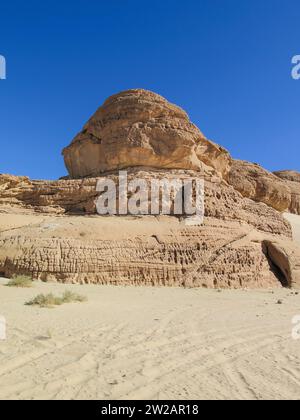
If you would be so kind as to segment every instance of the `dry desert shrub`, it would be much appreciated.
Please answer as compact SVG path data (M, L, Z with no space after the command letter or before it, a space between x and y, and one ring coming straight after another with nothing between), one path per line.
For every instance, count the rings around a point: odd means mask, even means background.
M38 306L42 308L52 308L56 306L59 306L63 304L68 303L84 302L88 299L86 297L72 292L70 291L65 291L61 298L59 297L52 294L53 293L47 294L40 294L30 301L25 304L28 306Z
M26 288L32 287L33 283L33 279L28 276L23 275L19 275L14 277L8 282L7 286L9 287L13 287Z

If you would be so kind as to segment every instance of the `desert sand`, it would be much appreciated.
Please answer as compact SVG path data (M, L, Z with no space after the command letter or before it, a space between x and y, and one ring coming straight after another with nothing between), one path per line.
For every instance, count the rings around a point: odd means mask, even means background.
M274 291L222 291L199 289L89 286L45 284L37 283L33 289L14 289L4 286L4 279L0 286L1 314L7 318L7 340L0 342L0 399L298 399L300 394L300 342L292 339L292 318L300 312L300 295L291 294L289 290L281 289ZM59 294L66 289L76 291L88 297L88 302L61 306L54 309L43 309L24 306L25 302L39 293L53 292ZM283 301L282 305L277 304L278 299Z
M292 338L292 318L300 313L300 295L288 289L254 291L246 290L217 290L170 288L122 287L87 285L83 286L36 282L32 288L26 289L9 288L5 285L8 280L0 279L0 313L7 319L7 340L0 342L0 399L218 399L300 399L300 342ZM89 297L86 303L69 304L51 309L42 309L23 305L39 293L50 293L61 294L66 290L71 290ZM295 238L299 238L300 216L287 216L293 223Z
M291 223L293 231L293 238L296 242L300 244L300 216L293 214L287 213L284 215L287 220Z

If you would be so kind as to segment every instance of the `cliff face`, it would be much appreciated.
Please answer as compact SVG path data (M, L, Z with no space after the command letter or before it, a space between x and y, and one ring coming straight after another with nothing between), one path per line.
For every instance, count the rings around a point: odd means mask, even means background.
M190 122L188 115L181 109L157 94L140 89L122 92L109 98L95 113L68 147L63 150L64 159L71 178L98 177L108 172L136 167L141 168L174 170L178 169L193 170L203 172L207 166L214 169L216 173L222 177L245 197L264 203L280 211L290 211L300 215L300 173L289 171L284 171L273 174L258 165L249 162L232 159L227 151L206 138L196 126Z
M228 177L228 182L245 197L250 198L258 202L261 202L281 212L286 211L290 208L292 197L291 191L288 182L277 177L260 166L246 161L234 160L232 162Z
M291 227L279 212L289 210L299 214L299 173L271 173L254 164L233 160L225 149L208 140L189 120L185 112L156 94L141 90L132 90L110 97L63 153L70 175L68 179L56 181L32 181L27 178L0 174L0 273L9 276L20 272L45 280L86 283L184 286L189 287L271 287L283 285L299 287L300 249L292 241ZM129 182L140 177L149 187L151 180L199 178L205 180L205 220L203 226L186 226L178 216L99 216L96 211L96 201L99 195L96 189L98 180L112 180L118 184L118 170L127 168Z
M173 286L223 288L236 288L245 287L254 288L277 287L281 285L279 279L262 247L262 238L268 238L272 241L273 235L258 232L248 225L232 221L223 221L208 217L203 227L186 227L173 218L169 218L158 220L151 217L145 217L141 219L125 218L92 218L37 216L33 220L31 215L10 215L11 222L14 227L0 234L0 272L9 277L16 273L26 273L45 281L52 281L125 285ZM5 215L0 215L0 223L6 224Z
M280 213L268 206L243 197L240 193L222 179L208 170L202 173L205 183L205 221L203 226L187 227L178 217L158 216L145 216L101 217L96 214L96 185L98 178L52 181L45 182L0 175L0 272L9 277L16 273L26 273L43 280L84 283L185 286L190 287L253 287L258 288L279 286L295 277L281 276L263 245L264 241L291 244L291 229ZM130 170L129 181L137 177L149 181L155 178L199 176L199 172L187 171L152 171ZM117 180L117 175L111 174L107 178Z
M295 171L277 171L279 172L274 172L275 175L282 180L283 180L290 190L291 194L291 201L289 207L289 211L292 213L300 215L300 173L299 173Z

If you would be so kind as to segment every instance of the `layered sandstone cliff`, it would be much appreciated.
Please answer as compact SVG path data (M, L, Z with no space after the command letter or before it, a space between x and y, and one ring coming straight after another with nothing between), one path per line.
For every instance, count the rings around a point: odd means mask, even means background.
M0 238L0 273L9 277L16 273L28 274L45 281L56 281L78 283L90 283L124 285L151 285L224 288L254 288L277 287L281 285L281 280L272 261L264 251L262 244L263 239L267 239L273 243L274 236L266 232L261 232L245 223L207 218L204 225L199 227L187 227L174 218L153 217L133 218L89 217L81 218L77 216L61 217L45 215L19 214L10 215L10 226L7 226L7 215L0 213L0 226L2 230ZM283 237L275 235L278 240Z
M291 201L289 207L289 211L292 213L300 215L300 173L299 173L295 171L277 171L279 172L274 172L275 175L282 180L283 180L290 190L291 194Z
M184 286L189 287L250 287L299 286L300 249L292 240L291 228L280 212L288 210L299 213L297 189L300 185L297 173L271 173L256 165L232 159L226 150L210 141L190 122L186 113L160 96L143 90L131 90L111 97L99 109L63 153L70 177L57 181L33 181L28 178L0 174L0 273L7 276L22 272L44 280L86 283ZM205 219L202 226L189 226L185 224L185 216L143 216L119 215L102 217L97 214L96 203L99 193L96 188L98 180L112 180L118 185L118 172L121 168L128 171L128 181L138 178L150 185L152 180L201 178L205 180Z
M246 198L219 177L207 178L205 185L205 221L203 226L188 227L177 217L157 216L145 216L101 217L96 214L96 188L97 178L45 182L7 176L0 176L1 193L0 206L0 273L9 277L16 273L28 274L44 280L85 283L151 285L171 285L195 287L272 287L282 285L296 285L295 275L286 276L281 274L281 259L276 263L266 251L265 242L272 244L279 241L289 248L291 243L291 229L280 213L270 207ZM138 177L149 181L154 178L196 176L193 171L155 172L132 170L129 174L129 180ZM291 268L291 274L297 270L300 254L295 253L297 263ZM108 178L117 180L117 175L109 175ZM202 175L209 177L209 172Z
M245 197L250 198L258 202L262 202L275 209L282 212L284 211L288 211L291 205L291 191L288 183L266 170L257 164L254 164L249 162L237 160L233 160L228 175L228 182Z

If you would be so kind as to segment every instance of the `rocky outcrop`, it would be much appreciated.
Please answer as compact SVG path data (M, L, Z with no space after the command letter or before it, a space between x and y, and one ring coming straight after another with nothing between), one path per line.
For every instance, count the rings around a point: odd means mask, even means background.
M218 220L235 221L248 225L262 232L291 237L291 229L289 224L278 212L271 208L242 197L240 193L210 170L201 173L192 171L145 171L136 169L128 171L128 182L137 178L146 180L150 188L150 182L154 179L183 179L200 177L205 180L205 216ZM42 181L31 181L20 177L20 184L17 183L16 176L11 188L7 188L0 195L0 207L13 204L17 208L34 211L39 213L65 215L90 215L97 214L96 200L99 195L96 189L98 178L89 178L77 180ZM100 178L113 180L118 186L118 173ZM4 183L8 184L9 175L0 176L0 185Z
M279 172L274 172L275 175L282 180L283 180L291 192L291 202L289 207L289 211L292 213L300 215L300 173L295 171L277 171Z
M0 273L9 277L16 273L28 274L37 279L73 283L88 283L126 285L172 286L222 288L258 288L277 287L281 285L279 279L270 264L268 256L263 252L262 243L263 234L258 232L249 225L231 221L223 221L208 217L202 227L186 227L174 218L164 218L158 219L150 217L137 218L109 217L42 216L22 215L22 221L17 213L15 226L0 232ZM0 226L5 223L6 215L0 214ZM10 213L10 224L13 217Z
M160 96L144 90L130 90L111 97L98 110L63 153L70 177L56 181L33 181L26 177L0 175L0 275L28 274L41 280L80 283L152 285L227 288L264 288L284 285L294 287L299 285L299 247L292 242L291 226L280 213L288 209L298 212L300 182L297 173L270 173L257 165L232 159L226 150L210 141L190 121L186 113ZM199 178L205 180L205 220L201 226L190 226L185 223L186 215L179 216L171 212L170 216L132 216L128 214L101 217L97 214L96 203L101 193L96 188L98 181L113 181L118 186L118 172L126 168L129 182L138 178L144 180L149 189L152 179L182 180ZM150 195L146 195L143 202L149 206ZM133 193L128 191L127 198Z
M229 183L245 197L250 198L255 201L264 203L273 208L281 212L286 211L291 207L291 192L289 185L257 164L239 160L233 161L227 178Z
M283 241L278 240L276 241L264 241L263 245L267 256L274 266L275 270L279 270L278 276L282 275L282 280L286 286L300 289L300 248L295 244L289 241Z
M262 246L264 240L274 241L280 239L290 242L292 235L290 226L277 211L265 205L245 198L220 177L208 170L201 174L205 179L205 221L203 226L187 227L179 217L154 216L142 216L104 217L96 216L96 178L78 180L34 181L0 176L0 185L7 185L0 195L0 273L9 277L17 273L27 274L46 281L110 284L161 285L193 287L238 288L242 287L255 288L280 286L282 280L273 269L272 263ZM138 177L149 181L154 178L191 177L199 174L192 171L156 171L130 170L128 176L129 180ZM117 180L117 174L110 174L107 178Z
M96 212L95 204L95 200L98 195L96 189L97 179L90 178L79 180L40 181L33 181L28 178L20 177L16 177L8 175L0 175L0 205L3 209L6 206L13 206L24 209L31 210L41 213L64 214L69 213L92 214Z
M65 162L71 178L94 177L110 171L132 167L149 167L163 169L181 169L198 170L207 165L214 167L217 171L223 174L227 173L230 160L229 153L221 147L206 139L196 126L190 122L187 114L181 109L155 93L143 90L130 90L113 96L103 104L86 124L83 129L63 152Z
M293 182L300 183L300 173L296 171L286 170L284 171L275 171L274 174L278 177L284 180Z

